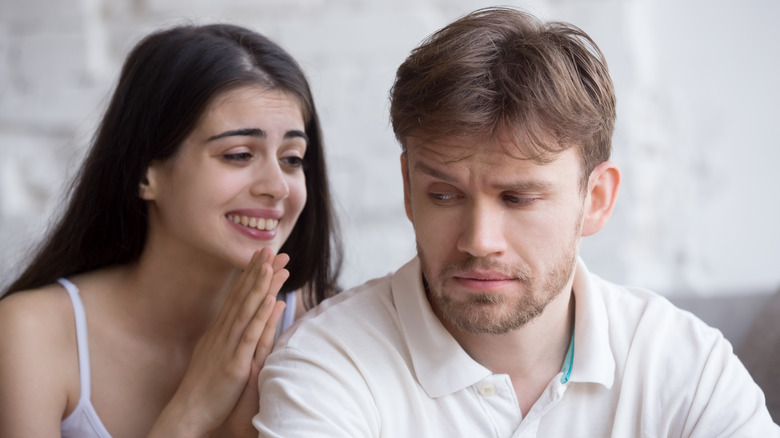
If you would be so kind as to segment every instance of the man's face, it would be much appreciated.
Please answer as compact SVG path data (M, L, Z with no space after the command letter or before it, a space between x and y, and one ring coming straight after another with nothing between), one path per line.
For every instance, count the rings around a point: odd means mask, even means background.
M570 290L581 234L585 197L580 187L581 175L580 160L575 148L570 148L556 156L553 162L544 165L512 157L505 152L516 147L495 142L483 147L473 139L458 138L439 141L433 144L410 139L402 160L407 215L413 223L424 278L433 310L446 325L473 334L486 333L499 334L518 329L541 313L549 302L564 290ZM480 152L467 154L479 146Z

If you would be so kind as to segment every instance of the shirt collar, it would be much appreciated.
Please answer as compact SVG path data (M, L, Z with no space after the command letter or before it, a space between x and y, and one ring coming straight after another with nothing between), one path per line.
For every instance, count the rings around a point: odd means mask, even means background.
M429 396L435 398L461 390L482 380L492 374L489 370L471 358L443 326L432 310L423 288L419 259L416 257L393 274L391 282L392 292L404 338L409 349L413 367L418 381Z
M607 312L600 288L594 283L594 279L581 259L578 259L575 270L573 289L575 300L575 317L573 357L569 382L589 382L601 384L610 389L614 381L615 361L609 341Z
M443 326L432 310L423 288L419 259L415 257L394 274L391 281L392 293L404 338L409 349L413 368L418 381L429 396L435 398L461 390L474 384L491 375L491 371L472 359ZM591 276L582 260L578 258L573 285L575 301L575 323L573 341L564 362L563 375L570 382L588 382L599 383L609 388L613 385L615 362L609 343L607 313L600 289L594 285Z

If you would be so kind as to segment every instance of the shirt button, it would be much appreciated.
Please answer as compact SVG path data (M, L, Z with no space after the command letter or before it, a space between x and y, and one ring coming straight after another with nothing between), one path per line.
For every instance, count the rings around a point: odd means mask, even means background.
M486 384L482 384L479 388L479 394L486 397L494 395L496 392L496 387L494 384L488 383L484 383Z

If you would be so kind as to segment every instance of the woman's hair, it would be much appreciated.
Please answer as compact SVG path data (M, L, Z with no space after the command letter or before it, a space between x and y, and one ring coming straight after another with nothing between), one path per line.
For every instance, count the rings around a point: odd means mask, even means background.
M152 160L165 160L174 156L185 138L191 133L209 105L218 95L241 86L257 85L287 93L299 100L309 142L304 160L307 200L299 219L281 250L292 257L287 267L291 275L283 289L287 291L302 288L309 292L304 301L308 307L316 304L337 290L336 280L341 262L341 248L332 211L320 124L306 77L297 62L283 49L262 35L238 26L223 24L186 25L156 32L146 37L136 45L126 59L115 91L93 140L93 144L73 184L67 209L37 250L30 264L8 288L7 293L44 286L59 278L118 264L136 261L140 256L147 238L147 215L145 203L139 196L139 186Z
M543 162L568 147L577 146L581 155L585 186L592 170L600 163L609 159L616 114L614 89L603 54L587 34L573 25L557 22L544 23L524 12L506 8L488 8L476 11L454 22L431 36L412 52L398 69L391 93L391 121L395 133L405 152L410 135L431 141L454 136L480 136L512 140L518 147L520 156Z

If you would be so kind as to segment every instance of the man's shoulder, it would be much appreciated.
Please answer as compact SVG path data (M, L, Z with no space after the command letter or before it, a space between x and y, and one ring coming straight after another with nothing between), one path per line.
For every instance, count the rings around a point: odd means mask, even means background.
M710 326L693 314L676 306L664 296L643 288L617 285L597 278L593 280L603 300L607 316L610 348L616 362L619 376L617 380L622 398L630 401L633 396L642 417L666 417L669 423L681 428L689 422L697 423L697 427L725 431L750 423L750 427L762 428L771 427L764 410L764 396L735 354L730 343L719 330ZM665 400L659 410L652 407L657 400Z
M593 284L597 287L606 312L610 345L619 362L625 357L640 354L647 363L674 362L704 365L713 351L732 352L732 347L719 330L710 326L693 314L676 306L667 298L646 288L616 284L594 276Z
M692 330L701 331L714 335L718 333L716 329L709 326L689 311L679 308L666 297L658 293L643 287L616 284L593 275L596 285L604 302L610 320L636 326L652 322L662 322L667 325L671 325L678 329L684 326Z
M391 291L391 282L392 274L375 278L355 287L346 290L324 301L307 312L289 328L283 333L277 342L277 346L286 346L298 349L304 349L309 343L316 343L324 337L335 339L343 338L348 335L347 339L354 339L355 336L366 333L368 328L378 324L382 321L392 321L395 317Z

